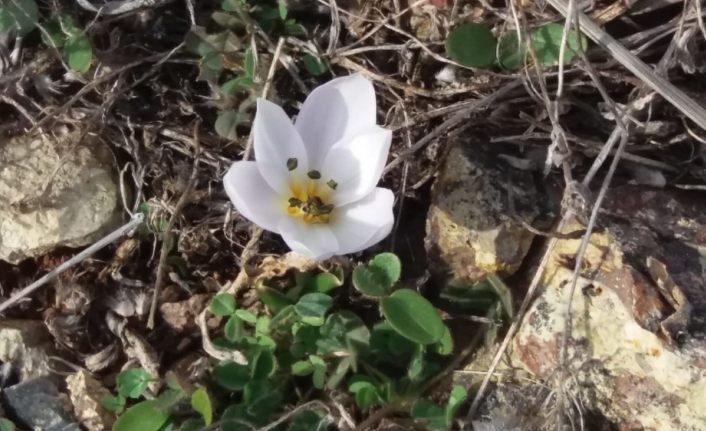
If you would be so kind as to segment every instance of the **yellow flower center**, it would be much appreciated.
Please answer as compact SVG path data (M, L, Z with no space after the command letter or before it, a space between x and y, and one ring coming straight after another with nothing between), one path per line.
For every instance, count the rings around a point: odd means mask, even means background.
M326 224L330 222L335 208L333 204L329 203L332 191L336 188L329 183L322 183L318 178L306 181L304 185L292 180L290 184L291 197L287 200L287 213L291 216L301 219L304 223L311 224Z

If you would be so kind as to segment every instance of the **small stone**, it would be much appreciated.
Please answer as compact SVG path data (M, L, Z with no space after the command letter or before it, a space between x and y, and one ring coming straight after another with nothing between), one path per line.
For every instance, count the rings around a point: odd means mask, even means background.
M93 378L88 372L82 370L71 375L66 378L67 386L75 415L81 424L90 431L102 431L110 429L114 421L114 416L103 407L101 401L112 394L102 386L100 382Z
M68 133L54 140L48 137L44 139L37 135L16 137L0 143L0 203L0 259L15 264L26 258L34 257L60 246L79 247L93 242L115 227L120 221L120 212L118 204L118 187L111 169L112 162L109 149L98 141L86 138L84 144L75 145L80 133Z
M50 375L50 368L48 362L48 352L52 351L52 346L48 331L41 321L26 320L0 319L0 362L11 363L20 381Z
M8 412L20 422L29 429L47 431L80 431L79 426L71 420L66 401L62 396L53 382L47 378L38 378L15 385L5 389L2 394Z
M540 215L540 198L530 173L512 168L498 160L491 160L479 151L472 152L469 147L454 145L450 151L432 191L432 202L427 216L425 245L434 275L447 278L451 284L470 285L483 279L490 274L509 276L519 268L528 250L534 235L521 224L520 219L530 224ZM514 215L509 206L510 198L514 204Z
M176 302L171 302L165 303L160 306L162 317L171 328L178 332L182 332L188 330L195 330L198 328L195 319L208 304L211 296L203 294L192 295L188 300Z

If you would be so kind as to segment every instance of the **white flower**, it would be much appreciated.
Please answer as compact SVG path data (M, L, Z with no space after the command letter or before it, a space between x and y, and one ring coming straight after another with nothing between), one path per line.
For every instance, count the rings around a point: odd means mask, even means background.
M280 107L264 99L259 99L253 125L255 161L240 161L233 164L224 178L225 190L237 209L243 216L264 229L280 234L291 249L317 261L362 250L379 242L389 234L393 225L393 194L390 190L376 187L385 165L391 142L391 131L376 125L376 99L373 84L358 74L333 80L315 89L306 99L294 124Z

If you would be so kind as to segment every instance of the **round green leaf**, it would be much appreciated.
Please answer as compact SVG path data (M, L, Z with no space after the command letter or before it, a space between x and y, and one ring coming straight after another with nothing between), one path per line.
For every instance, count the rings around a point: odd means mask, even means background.
M212 423L213 415L213 411L211 401L209 396L207 392L203 388L199 388L193 392L191 398L191 405L193 409L201 415L203 419L206 426L208 426Z
M382 313L394 329L401 335L417 343L426 345L438 342L444 336L445 326L432 304L416 292L409 289L400 289L381 301L381 307Z
M16 429L14 423L9 420L4 418L0 418L0 431L15 431Z
M276 368L276 360L273 353L269 350L260 350L252 362L252 378L256 380L264 380L272 376Z
M234 315L229 318L224 326L224 335L229 341L234 342L240 340L243 335L243 321Z
M244 310L240 309L235 311L235 316L244 321L252 324L256 324L257 320L257 316L253 313L247 310Z
M38 8L35 0L0 0L0 33L7 33L12 30L16 30L19 36L23 36L27 34L35 28L38 17Z
M332 300L330 296L320 293L310 293L302 296L294 307L296 313L297 313L304 323L314 326L319 326L323 325L326 312L328 311L332 304Z
M217 365L214 369L214 376L217 383L228 390L235 391L242 390L250 380L250 371L247 366L231 362L226 362Z
M149 372L141 368L131 368L120 373L117 378L118 393L127 398L138 398L143 394L152 378Z
M384 273L379 268L363 265L359 265L353 270L352 277L352 281L354 288L363 294L372 297L381 297L387 295L392 286L388 281Z
M537 56L538 62L542 65L548 67L554 66L559 64L560 48L564 30L564 25L556 23L550 23L535 29L531 34L531 41ZM568 64L581 49L586 46L585 39L580 36L575 30L571 30L568 34L563 60L564 64Z
M292 364L291 369L292 374L298 376L305 376L313 373L314 369L314 365L308 360L302 360L296 362Z
M446 43L446 51L450 58L463 65L471 67L477 67L481 68L491 66L495 61L496 40L489 28L484 25L472 23L466 23L457 27L449 33Z
M369 263L369 267L378 268L385 276L387 282L391 285L393 285L399 281L401 274L401 263L398 257L393 253L386 252L376 255Z
M237 127L243 120L243 115L234 110L227 110L219 113L214 126L215 130L219 136L229 140L233 140L237 138Z
M84 73L88 71L90 67L92 59L92 47L89 39L83 34L77 34L70 37L66 42L63 50L65 59L68 65L74 70L81 73Z
M453 353L453 339L449 330L448 327L444 326L445 330L443 336L435 346L435 350L438 354L443 355L448 355Z
M311 75L316 76L320 76L328 71L328 67L325 62L314 56L310 54L306 54L303 58L303 63L305 68Z
M125 411L117 420L114 424L112 430L115 431L158 431L169 419L169 414L165 411L157 407L157 401L153 400L148 400L137 404Z
M54 48L59 48L63 46L65 42L65 36L58 21L53 20L48 22L44 25L46 32L42 32L41 35L42 41L48 46Z
M230 294L226 293L222 293L215 296L212 301L209 309L212 314L219 316L229 316L233 314L236 310L236 301L234 296Z
M499 40L497 49L498 63L503 67L510 70L517 70L523 67L527 51L525 44L523 43L522 48L518 44L517 34L514 32L507 32L502 35Z

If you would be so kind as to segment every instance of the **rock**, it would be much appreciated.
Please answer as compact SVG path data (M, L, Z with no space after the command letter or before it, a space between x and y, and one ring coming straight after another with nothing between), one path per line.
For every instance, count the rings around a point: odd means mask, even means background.
M79 247L93 242L119 223L118 187L111 171L111 160L109 150L97 140L86 139L84 144L74 146L80 134L71 132L54 141L36 136L21 136L7 140L0 145L0 200L4 204L0 206L0 258L14 264L26 258L37 256L58 246ZM45 183L58 167L58 171L49 184L46 195L42 197Z
M13 368L22 382L33 378L45 376L50 374L47 353L52 351L52 346L48 332L41 321L24 320L0 319L0 361L12 364Z
M510 275L518 269L529 248L534 235L523 226L519 219L531 224L540 214L539 207L540 199L531 175L527 172L514 169L499 160L492 161L480 152L472 153L468 146L455 145L450 151L432 191L432 201L427 217L425 245L430 262L429 266L438 276L451 277L452 284L472 284L483 279L488 274ZM515 217L508 207L510 198L514 201Z
M71 375L66 378L67 385L74 412L76 417L83 426L90 431L101 431L110 429L114 421L114 415L106 410L102 405L101 401L108 396L112 394L102 386L100 382L93 378L88 372L82 370Z
M587 409L599 411L621 429L668 430L706 430L706 323L706 206L701 195L647 189L638 187L614 188L605 203L598 228L591 238L572 303L572 329L568 352L574 395L580 398ZM529 310L514 340L512 362L525 368L540 378L549 379L555 375L559 363L558 356L566 321L565 316L575 257L581 239L559 240L544 275L539 295ZM585 228L577 222L572 222L565 232Z
M38 378L9 387L4 390L2 395L7 409L10 414L29 429L45 431L80 431L79 426L71 420L66 402L52 381L46 378Z
M171 328L178 332L183 332L189 330L197 330L198 328L195 319L208 305L211 295L199 294L191 296L188 300L164 303L160 307L162 317Z

